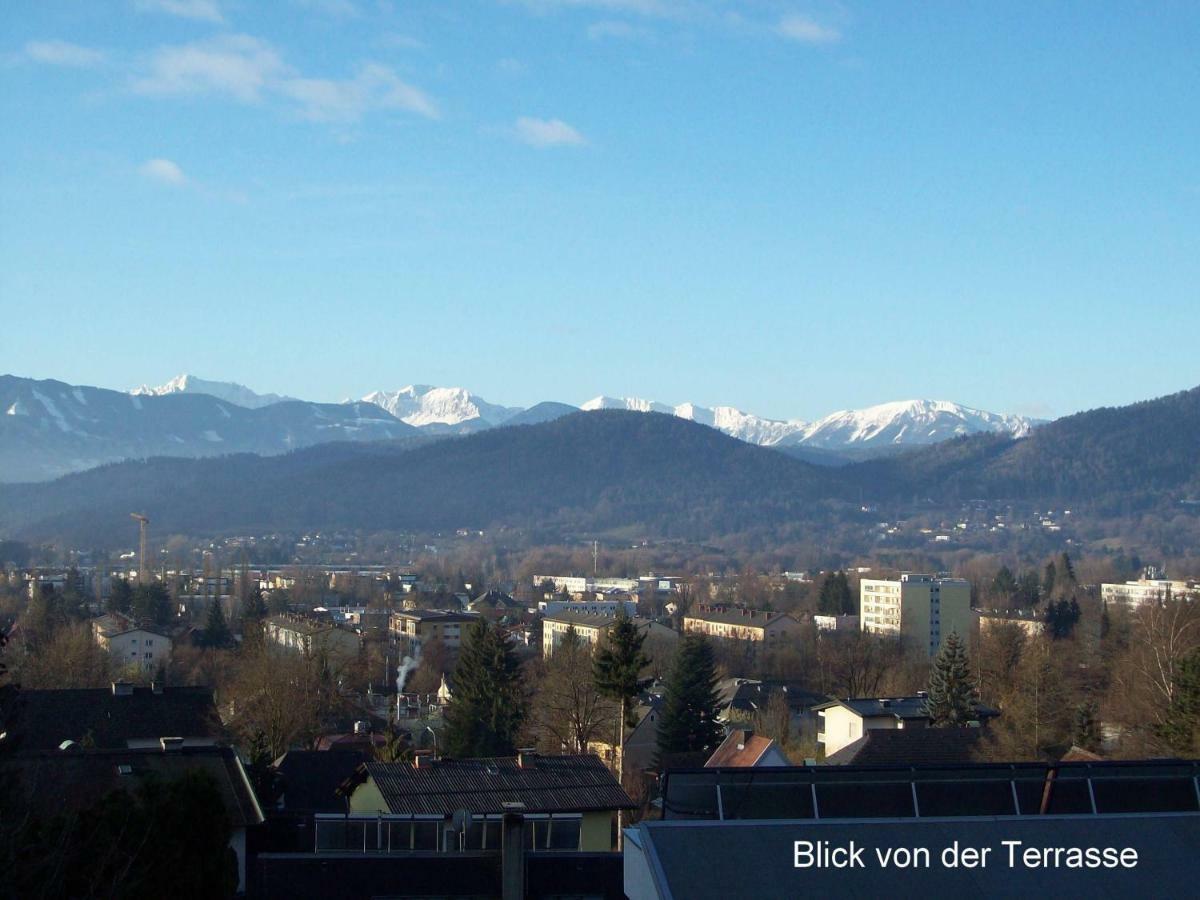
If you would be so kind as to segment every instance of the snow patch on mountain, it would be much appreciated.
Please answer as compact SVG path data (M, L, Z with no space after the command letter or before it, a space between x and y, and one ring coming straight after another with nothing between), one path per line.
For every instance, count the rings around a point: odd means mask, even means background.
M488 426L497 426L523 410L518 407L507 407L491 404L463 388L455 387L438 387L427 385L409 385L394 391L375 391L362 398L364 402L373 403L408 424L417 427L436 425L460 425L477 420Z
M941 400L910 400L881 404L863 409L838 411L810 424L799 433L784 441L785 445L804 445L830 449L842 447L890 444L918 445L935 443L958 436L983 432L1004 433L1017 438L1027 436L1036 422L1025 417L992 413Z
M209 395L244 408L255 409L294 399L288 396L269 393L260 394L240 384L229 382L210 381L184 373L157 387L146 385L133 389L130 393L135 396L161 396L180 393Z

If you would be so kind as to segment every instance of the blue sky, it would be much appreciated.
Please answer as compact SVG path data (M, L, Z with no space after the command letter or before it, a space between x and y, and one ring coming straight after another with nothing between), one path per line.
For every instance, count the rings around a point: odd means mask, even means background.
M1200 7L1193 3L817 3L735 0L147 0L8 2L0 22L0 300L4 312L3 371L123 389L183 372L328 401L416 382L467 386L495 403L581 402L598 393L730 405L777 418L813 418L836 409L915 397L945 398L996 411L1051 416L1200 385Z

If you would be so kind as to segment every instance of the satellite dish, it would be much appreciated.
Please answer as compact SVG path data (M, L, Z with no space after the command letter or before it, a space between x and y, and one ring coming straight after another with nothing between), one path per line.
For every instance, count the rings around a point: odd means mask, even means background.
M452 815L452 822L453 828L456 832L461 834L467 831L471 825L473 820L472 814L467 809L459 809Z

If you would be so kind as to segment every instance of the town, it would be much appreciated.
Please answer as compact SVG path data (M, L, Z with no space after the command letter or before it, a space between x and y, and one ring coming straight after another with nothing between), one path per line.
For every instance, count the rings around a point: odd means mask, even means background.
M1200 811L1191 788L1171 796L1171 778L1195 781L1195 765L1151 761L1195 755L1200 728L1200 584L1127 558L1073 559L1063 551L1035 567L1011 568L992 557L970 557L955 571L896 571L878 563L824 571L603 574L609 565L628 570L627 552L595 543L562 556L592 570L537 568L555 556L540 550L485 574L472 568L469 543L441 552L426 544L411 564L255 563L243 539L195 548L200 567L172 568L155 549L149 518L135 513L140 543L103 564L29 565L37 551L8 542L2 596L7 692L0 749L32 827L59 829L63 858L102 851L104 838L78 831L109 790L135 791L148 778L215 777L226 815L213 823L213 853L230 852L223 890L254 896L320 896L342 884L447 884L447 858L469 852L503 860L500 884L490 863L455 875L464 890L509 892L541 883L608 896L658 896L677 887L646 882L646 854L672 820L728 818L740 770L770 770L732 819L816 820L816 805L790 802L789 773L823 792L820 816L872 816L896 801L844 793L858 780L893 770L906 791L919 790L921 816L991 810L943 795L1009 772L1014 814L1100 814L1099 799L1080 809L1067 784L1085 784L1098 798L1118 789L1115 812ZM687 780L687 772L713 773L716 808ZM940 772L940 788L920 780L925 768ZM1151 788L1143 806L1128 793ZM553 854L572 853L567 869Z

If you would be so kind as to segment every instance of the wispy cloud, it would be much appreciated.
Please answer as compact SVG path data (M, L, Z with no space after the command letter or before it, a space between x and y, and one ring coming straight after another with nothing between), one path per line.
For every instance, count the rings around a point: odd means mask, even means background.
M826 44L838 42L841 38L840 30L823 24L808 16L800 14L789 14L782 18L775 29L778 34L787 39L808 44Z
M589 39L593 40L616 39L636 39L648 36L650 32L645 28L635 26L627 22L619 20L605 20L592 23L587 27L586 32Z
M138 170L143 177L160 184L175 187L185 186L189 181L179 165L169 159L161 158L153 158L145 162Z
M393 32L381 36L378 41L381 46L402 49L412 49L417 50L425 48L425 44L417 38L401 33Z
M581 146L587 143L583 135L573 127L559 119L543 119L531 117L519 117L515 124L515 133L518 139L527 144L537 147L570 146Z
M144 12L156 12L193 20L220 23L224 22L224 17L216 0L135 0L135 7Z
M30 41L24 46L24 57L35 62L50 65L83 68L93 67L102 64L105 60L105 54L98 50L60 40Z
M370 110L399 109L435 119L438 115L437 105L426 93L400 79L390 67L376 63L364 63L350 79L331 79L306 76L285 62L281 54L271 44L248 35L234 33L195 43L159 48L151 57L147 73L133 81L133 91L146 95L165 96L217 94L229 96L241 103L260 103L270 99L283 100L302 117L315 121L355 122Z

